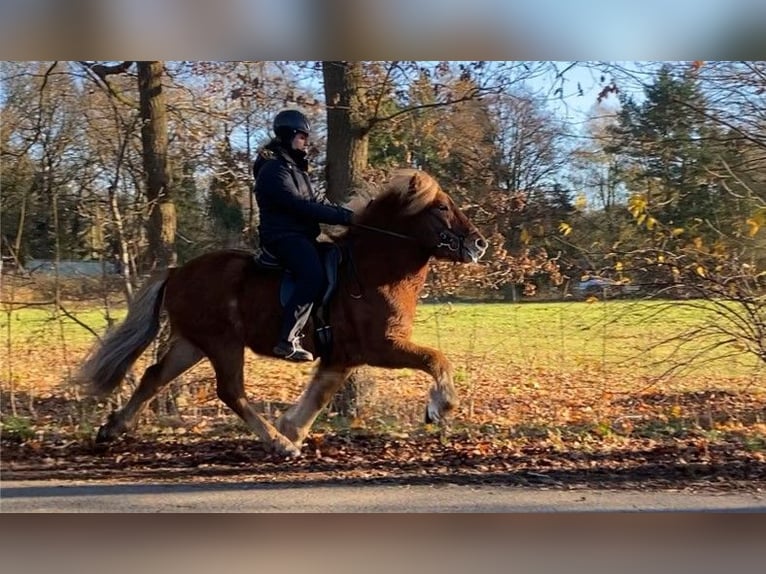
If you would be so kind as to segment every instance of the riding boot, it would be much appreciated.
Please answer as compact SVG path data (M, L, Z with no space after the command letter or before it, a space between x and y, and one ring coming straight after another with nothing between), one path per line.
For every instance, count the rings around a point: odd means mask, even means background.
M279 343L274 347L273 352L278 356L295 362L314 361L313 355L302 347L300 343L303 328L309 320L313 303L295 305L291 308L285 309Z

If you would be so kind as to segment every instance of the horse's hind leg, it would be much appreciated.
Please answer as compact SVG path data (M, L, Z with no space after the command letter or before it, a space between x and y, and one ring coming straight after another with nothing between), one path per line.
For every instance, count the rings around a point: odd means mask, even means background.
M197 363L204 357L203 353L184 338L176 338L171 341L166 352L158 362L146 369L137 388L123 408L110 414L107 421L99 430L96 438L96 442L109 442L133 427L137 417L143 408L164 386Z
M208 355L215 371L217 383L217 393L220 399L239 416L256 434L266 446L284 457L296 457L300 455L300 449L278 431L264 416L259 413L247 399L244 387L244 347L233 344L224 350L220 349L213 352L208 351Z
M313 377L295 404L286 411L277 422L278 430L299 447L307 435L314 421L323 408L328 404L332 397L345 381L350 371L346 367L324 368L320 365Z

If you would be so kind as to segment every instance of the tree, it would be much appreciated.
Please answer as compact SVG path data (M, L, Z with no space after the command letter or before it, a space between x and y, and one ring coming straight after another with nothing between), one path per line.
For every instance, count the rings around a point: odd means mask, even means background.
M322 68L327 115L327 160L325 174L328 198L336 202L343 202L357 189L362 185L362 175L367 167L369 130L371 126L369 122L363 69L361 62L334 61L323 61Z
M222 247L237 247L241 243L245 220L239 196L239 189L237 173L239 164L236 160L230 141L231 136L227 132L218 146L219 150L218 170L212 174L209 193L209 213L213 229L213 234L217 244Z
M78 152L76 144L84 138L84 128L79 119L79 89L68 75L59 73L59 63L8 64L9 81L4 83L2 166L3 181L2 210L4 245L22 263L28 258L78 257L87 254L85 232L80 215L82 196L93 180L93 173L84 154Z
M163 61L126 61L111 65L89 62L80 62L94 81L114 99L129 107L134 105L133 101L113 85L111 77L127 74L135 66L137 70L138 112L141 137L141 153L143 173L140 179L146 195L148 252L144 254L144 262L149 269L162 268L175 264L177 257L175 248L177 220L168 162L168 125L166 95L163 80L165 66Z
M329 197L337 200L347 197L352 191L362 187L369 164L371 138L379 137L382 132L400 131L407 119L427 111L447 110L468 102L476 102L487 96L501 94L538 73L545 63L503 62L441 62L433 63L389 61L357 62L341 61L323 61L322 66L327 113L328 133L327 149L328 163L326 174ZM399 141L402 163L409 163L420 150L411 143ZM409 137L417 142L419 133L405 130ZM373 155L381 150L372 150Z
M605 150L616 156L620 168L618 176L630 193L628 208L638 223L647 229L640 243L633 246L639 250L654 248L673 251L691 242L715 241L721 221L731 222L728 198L712 174L728 152L724 136L705 115L706 101L697 79L687 71L676 75L670 66L664 65L658 70L654 82L644 88L645 100L639 104L632 97L621 95L622 107L616 124L612 129L614 140ZM666 275L667 268L663 266L646 267L644 255L634 260L645 281L669 282L673 279ZM671 230L670 235L659 230Z
M162 83L164 65L162 61L139 61L137 65L138 71L138 86L140 106L143 159L146 181L146 194L149 205L149 226L148 230L149 246L148 261L150 268L165 268L176 263L177 257L175 246L177 221L168 166L168 125L166 103Z
M761 224L766 221L762 191L755 167L763 162L764 124L758 124L757 74L739 84L733 81L723 86L721 77L735 78L734 70L753 69L738 63L716 64L703 82L704 62L676 65L662 65L645 91L645 100L639 104L630 98L622 98L623 107L615 133L618 143L608 148L620 158L620 178L633 193L626 204L636 232L632 242L613 252L615 268L620 265L653 286L652 296L673 298L671 305L692 307L703 312L701 320L653 346L671 349L664 359L669 373L689 365L675 360L680 350L690 349L695 363L728 359L746 352L766 362L766 290L763 251L760 244Z

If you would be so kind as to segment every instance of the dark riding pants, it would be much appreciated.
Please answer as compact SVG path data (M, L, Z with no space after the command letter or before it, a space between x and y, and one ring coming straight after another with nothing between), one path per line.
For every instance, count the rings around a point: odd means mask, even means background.
M326 276L322 260L316 242L302 235L291 235L269 243L265 246L268 251L278 258L281 264L292 272L296 282L296 287L290 298L285 305L282 326L280 332L280 340L292 343L300 335L310 316L312 306L323 296L326 286Z

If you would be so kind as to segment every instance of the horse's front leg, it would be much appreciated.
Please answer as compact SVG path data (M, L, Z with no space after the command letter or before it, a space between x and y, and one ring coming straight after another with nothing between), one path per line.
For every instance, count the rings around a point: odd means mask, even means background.
M294 405L289 408L277 421L276 426L279 432L290 440L299 448L305 439L313 423L320 412L329 402L335 393L342 385L348 376L350 369L343 367L325 367L320 364L307 386Z
M439 423L452 411L458 406L457 394L453 382L453 369L451 364L443 353L435 349L418 345L408 340L398 339L390 342L390 346L370 363L375 366L390 368L414 368L428 373L434 379L434 384L429 391L429 400L426 411L425 419L427 423Z

